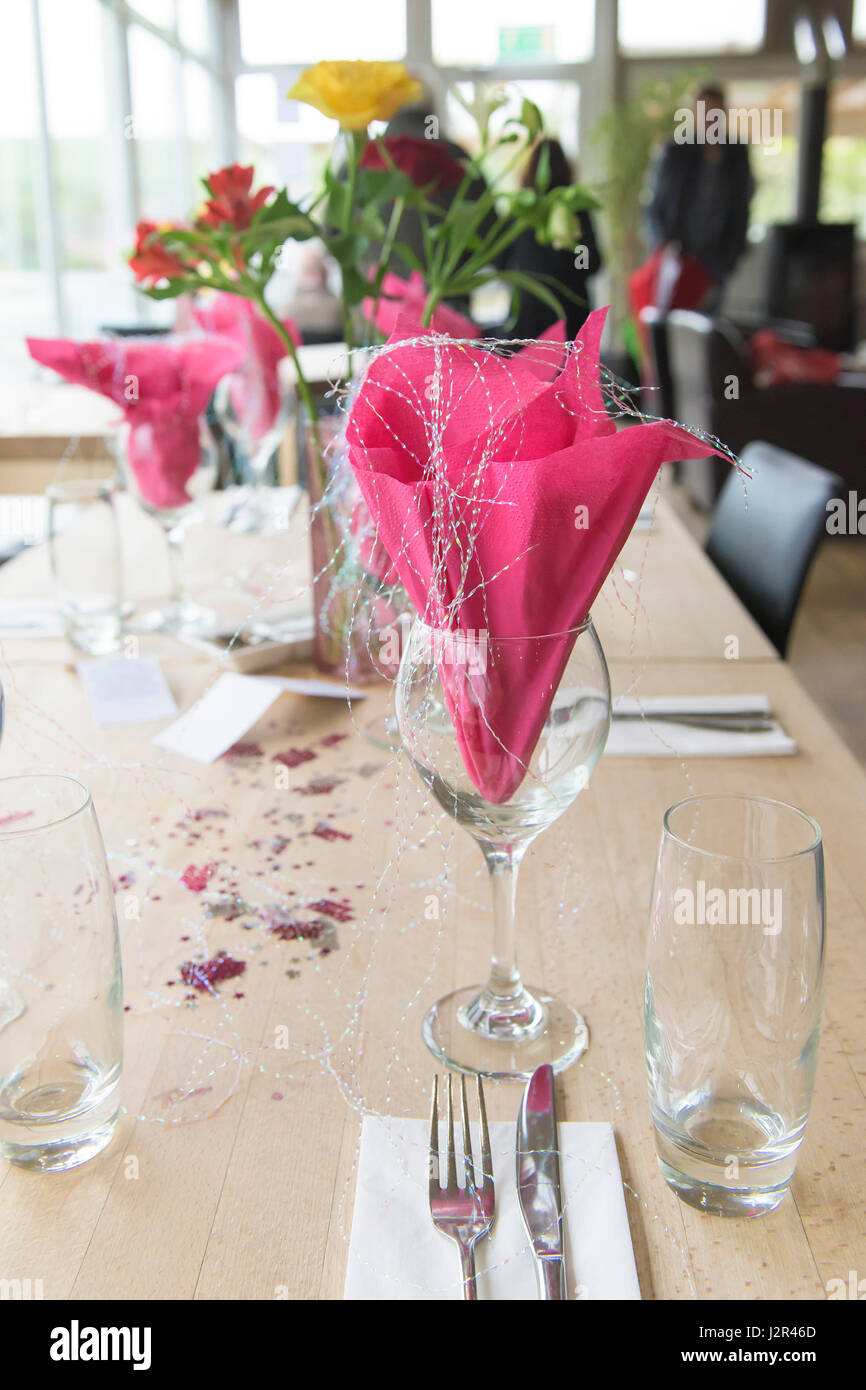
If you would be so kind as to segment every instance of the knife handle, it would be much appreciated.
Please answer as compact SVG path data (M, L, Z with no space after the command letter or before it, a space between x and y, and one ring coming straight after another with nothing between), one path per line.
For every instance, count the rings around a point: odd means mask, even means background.
M564 1259L557 1257L550 1258L541 1257L536 1260L539 1289L541 1300L556 1301L567 1300L567 1291Z

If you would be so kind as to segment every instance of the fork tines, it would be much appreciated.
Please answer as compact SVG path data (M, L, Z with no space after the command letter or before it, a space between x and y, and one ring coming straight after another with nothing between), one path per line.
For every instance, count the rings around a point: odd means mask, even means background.
M446 1127L447 1131L446 1182L442 1188L439 1142L439 1077L434 1077L431 1113L429 1167L429 1198L432 1221L438 1230L456 1242L460 1249L464 1283L464 1298L476 1299L474 1252L475 1243L488 1234L493 1222L495 1196L489 1134L481 1078L477 1077L477 1088L481 1146L480 1166L474 1161L469 1127L465 1076L460 1077L461 1118L464 1180L462 1188L458 1183L454 1127L453 1079L450 1072L447 1077Z

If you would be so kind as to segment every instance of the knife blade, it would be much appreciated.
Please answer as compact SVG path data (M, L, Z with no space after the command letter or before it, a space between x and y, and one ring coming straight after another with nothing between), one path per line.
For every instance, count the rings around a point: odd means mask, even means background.
M518 1196L523 1220L533 1248L540 1297L545 1300L565 1300L567 1295L563 1237L563 1224L553 1068L547 1063L537 1069L527 1084L521 1103L517 1126L516 1169Z

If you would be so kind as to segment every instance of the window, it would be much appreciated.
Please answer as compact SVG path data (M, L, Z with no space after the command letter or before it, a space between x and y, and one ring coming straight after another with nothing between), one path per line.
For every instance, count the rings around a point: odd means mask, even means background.
M376 4L358 4L356 0L328 0L324 4L286 3L277 4L272 0L239 0L239 12L242 60L252 66L292 65L303 66L324 59L400 60L406 56L405 0L376 0Z
M644 0L620 0L618 15L619 42L624 51L631 54L669 54L742 52L755 51L762 46L765 29L765 0L725 0L724 4L697 4L692 0L665 0L651 4Z
M861 42L866 42L866 0L855 0L852 27L853 38Z
M831 86L828 119L828 136L824 148L820 213L821 220L831 222L854 222L857 226L857 237L866 237L866 79L839 79Z
M517 117L523 97L530 99L543 111L548 132L560 140L566 153L572 161L576 158L579 146L578 133L579 87L576 82L532 79L519 79L506 85L509 101L495 112L490 123L491 132L494 136L508 118ZM477 153L478 136L476 123L454 95L453 90L448 92L447 115L447 129L455 140L473 153ZM471 103L473 99L473 84L465 82L455 84L463 101ZM511 147L505 147L505 157L510 158Z
M529 7L524 0L475 0L470 5L464 0L432 0L433 53L436 62L448 66L492 67L513 64L537 64L587 61L592 56L594 41L594 8L591 0L537 0Z

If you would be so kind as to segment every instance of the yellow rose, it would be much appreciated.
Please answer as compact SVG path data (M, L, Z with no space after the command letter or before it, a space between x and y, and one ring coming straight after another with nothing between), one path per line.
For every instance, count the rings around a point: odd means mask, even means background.
M322 61L304 71L287 96L313 106L327 116L336 119L344 129L362 130L373 120L389 120L402 106L419 99L423 90L420 83L409 76L403 62L335 61Z

